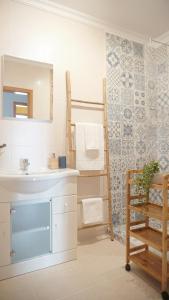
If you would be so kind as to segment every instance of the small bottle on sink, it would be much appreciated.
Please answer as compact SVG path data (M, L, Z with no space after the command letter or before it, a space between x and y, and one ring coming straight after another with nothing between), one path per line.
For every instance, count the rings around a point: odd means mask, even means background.
M48 166L49 169L57 169L58 167L58 159L57 161L55 153L52 153L51 157L49 157Z

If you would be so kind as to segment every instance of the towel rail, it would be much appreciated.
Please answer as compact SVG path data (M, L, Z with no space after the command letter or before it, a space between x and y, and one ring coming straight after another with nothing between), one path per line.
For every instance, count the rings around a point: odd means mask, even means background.
M105 150L104 148L105 156L105 169L101 171L80 171L80 177L85 178L97 177L99 178L103 177L107 179L105 183L107 187L108 213L108 221L98 224L84 225L77 230L81 230L89 228L93 228L95 227L108 225L111 240L113 240L114 236L112 220L112 202L110 177L109 162L109 153L108 148L109 150L108 129L107 110L106 87L106 79L103 79L103 102L88 101L77 99L72 98L71 89L70 72L66 71L66 85L67 107L67 139L68 159L70 168L75 168L76 149L73 149L73 142L72 135L75 128L75 124L72 120L72 109L76 108L83 109L87 109L100 111L101 110L103 114L103 121L104 132Z
M72 102L75 102L84 104L95 105L99 105L103 106L106 105L102 102L88 101L75 99L71 99Z

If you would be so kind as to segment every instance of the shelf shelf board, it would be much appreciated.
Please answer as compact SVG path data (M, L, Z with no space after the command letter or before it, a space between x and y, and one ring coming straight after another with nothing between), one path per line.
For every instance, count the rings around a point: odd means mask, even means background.
M155 189L163 189L163 184L161 183L152 183L150 187L150 188ZM130 178L128 182L131 186L134 182L134 181L131 177L131 180ZM169 189L169 183L168 185L168 191Z
M130 235L135 238L136 238L152 247L159 251L162 251L162 234L161 232L149 227L148 228L144 227L139 228L130 230ZM168 242L168 251L169 249L169 240Z
M41 226L41 227L26 229L18 231L15 231L12 233L13 235L26 234L40 232L44 231L48 231L50 230L50 226Z
M129 207L130 209L143 214L146 216L160 220L162 220L162 206L156 205L157 204L148 203L144 203L142 204L137 204L129 205ZM167 220L169 220L169 210L168 208L168 213Z
M154 277L156 279L161 282L162 278L162 262L161 257L151 252L152 251L144 250L146 251L138 252L140 253L130 255L130 260L136 264L150 275ZM169 277L169 273L168 272L167 277ZM169 269L169 263L168 265L168 271Z

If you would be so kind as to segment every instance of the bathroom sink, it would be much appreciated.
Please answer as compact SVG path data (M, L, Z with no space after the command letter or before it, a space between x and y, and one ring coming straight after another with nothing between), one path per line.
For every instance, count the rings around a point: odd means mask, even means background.
M38 193L43 192L49 189L55 185L58 181L61 178L69 176L78 176L79 172L77 170L69 169L58 169L56 170L45 170L37 172L31 172L25 173L18 171L20 172L10 172L0 171L0 186L4 188L10 192L26 194L31 193Z

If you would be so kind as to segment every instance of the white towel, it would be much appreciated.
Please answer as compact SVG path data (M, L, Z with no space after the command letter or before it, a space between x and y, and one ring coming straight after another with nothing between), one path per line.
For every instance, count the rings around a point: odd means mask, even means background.
M102 124L88 123L86 123L85 126L85 144L86 150L98 150L99 152L100 147L100 143L102 136L103 131L103 127Z
M97 130L98 134L98 138L96 138L94 144L91 140L91 144L90 142L90 138L92 141L92 136L86 138L87 132L88 132L88 128L92 126L93 124L89 123L76 123L75 126L75 130L76 150L76 169L81 170L104 170L104 137L103 126L102 124L96 124L97 126L98 125ZM94 150L88 150L87 151L86 146L88 143L88 147L98 147L98 150L92 149ZM96 127L95 124L94 124L94 127ZM94 129L92 132L94 133Z
M89 224L102 223L103 221L103 199L101 198L88 198L86 199L82 199L83 215L83 223L85 224Z

